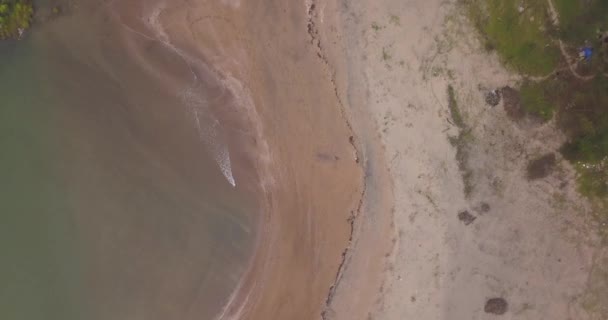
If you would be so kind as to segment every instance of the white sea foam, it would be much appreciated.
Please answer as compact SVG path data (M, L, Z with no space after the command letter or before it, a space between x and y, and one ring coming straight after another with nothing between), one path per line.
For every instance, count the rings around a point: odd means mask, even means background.
M221 135L221 126L219 120L215 119L208 110L207 101L196 87L192 87L186 89L181 92L180 97L182 101L193 115L197 129L200 138L210 150L223 175L230 184L235 188L236 182L233 176L229 150Z
M198 78L194 67L202 64L200 61L173 45L159 20L162 12L165 8L165 2L161 2L151 10L144 21L146 24L156 34L156 40L175 53L188 65L193 76L194 82L191 87L185 89L179 94L182 101L188 108L191 111L196 124L199 136L210 150L222 173L228 182L235 188L236 182L232 172L232 167L228 148L221 136L221 128L219 120L213 117L208 107L207 102L198 86Z

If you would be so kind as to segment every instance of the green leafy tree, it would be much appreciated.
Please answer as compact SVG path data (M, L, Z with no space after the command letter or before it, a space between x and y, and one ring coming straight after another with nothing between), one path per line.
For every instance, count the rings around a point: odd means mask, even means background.
M34 12L32 4L30 0L0 0L0 39L16 38L20 36L21 33L30 27L31 22Z

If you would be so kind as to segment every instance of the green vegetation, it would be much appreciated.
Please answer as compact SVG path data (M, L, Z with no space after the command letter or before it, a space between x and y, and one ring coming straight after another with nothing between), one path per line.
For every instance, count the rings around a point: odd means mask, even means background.
M528 76L552 75L544 79L524 81L519 89L521 106L526 115L536 116L545 121L556 117L557 123L567 136L569 141L560 149L563 156L573 164L579 172L578 185L581 193L602 203L608 214L608 26L608 0L551 0L559 15L559 26L553 26L548 0L462 0L472 20L486 43L486 47L496 51L507 65ZM583 45L592 46L594 53L590 61L569 61ZM560 40L570 58L566 59L560 58L559 44Z
M523 3L518 0L463 0L468 6L470 16L476 26L481 32L485 39L487 49L495 49L507 65L512 67L518 71L530 75L546 75L553 71L559 61L559 50L550 35L553 29L548 13L546 0L533 0L525 1L525 6L519 7Z
M400 26L401 25L400 18L399 16L394 15L390 15L389 19L390 23L396 26Z
M608 28L608 21L606 18L608 15L608 2L604 0L588 0L584 1L578 0L553 0L560 17L560 37L565 41L579 46L586 42L595 45L601 40L597 37L599 31L606 31Z
M552 0L559 14L560 20L560 24L562 28L576 21L576 18L580 15L583 8L582 2L578 0L572 1L574 0Z
M33 14L33 6L29 0L0 0L0 39L16 38L20 36L20 33L29 28Z
M377 32L382 28L383 27L381 27L375 22L374 21L371 25L372 29Z
M605 199L608 194L608 188L606 183L608 175L605 169L599 168L594 168L592 167L588 168L582 165L578 165L577 169L579 173L578 183L579 187L579 191L584 195L588 197L594 198Z
M383 61L387 61L391 59L392 57L388 52L385 46L384 48L383 46L382 51L382 59Z
M453 123L460 129L465 129L465 125L464 120L460 112L457 102L454 89L450 84L448 87L448 106L451 116Z
M549 86L544 82L539 83L535 82L525 81L520 90L522 107L527 114L538 116L543 120L546 121L550 120L553 116L554 108L552 103L548 99L550 92L547 92Z
M565 100L562 103L562 108L567 110L563 110L559 121L561 126L571 136L571 141L562 148L562 152L566 158L574 162L586 164L592 166L598 166L608 158L608 114L606 114L606 107L608 107L608 79L603 76L597 76L591 81L583 83L579 83L577 87L573 88L574 92L564 92L558 97Z
M454 88L449 84L447 89L448 97L448 106L453 123L459 128L459 134L456 136L452 136L448 137L451 144L456 150L456 158L458 166L462 176L464 190L463 190L465 197L469 197L473 190L473 172L469 165L469 145L473 138L472 132L466 125L463 117L459 109Z

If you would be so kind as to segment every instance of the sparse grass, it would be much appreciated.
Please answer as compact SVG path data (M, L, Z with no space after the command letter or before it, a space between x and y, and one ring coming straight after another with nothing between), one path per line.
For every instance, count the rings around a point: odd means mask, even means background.
M577 163L581 163L595 166L600 164L608 158L608 115L605 108L608 107L608 78L602 76L598 76L592 81L581 84L577 87L575 92L568 95L563 95L559 97L563 102L564 111L560 117L560 125L568 134L572 139L562 148L562 152L567 159Z
M470 197L473 190L473 172L469 165L469 154L470 144L474 138L470 129L466 125L463 117L458 106L456 94L454 89L450 84L447 89L448 97L448 106L452 121L459 129L459 134L456 136L449 136L448 138L450 143L456 150L456 160L462 176L463 184L463 191L466 198Z
M531 82L527 81L521 86L520 91L522 106L525 112L528 114L537 116L546 121L550 120L553 116L554 110L555 108L548 98L550 93L547 92L547 87L545 82Z
M579 0L552 0L555 6L555 7L559 14L561 26L566 26L573 22L577 16L581 14L583 7L583 3Z
M554 42L550 37L551 23L548 16L546 0L529 0L525 2L525 8L523 12L519 12L518 7L522 1L516 0L465 0L469 10L470 16L485 38L487 50L495 49L506 64L525 74L534 75L545 75L554 70L559 60L559 51Z
M563 156L578 168L578 188L581 194L608 205L608 111L608 79L605 75L608 71L608 44L602 37L608 30L608 0L552 0L559 14L560 26L556 28L552 23L549 13L547 0L460 0L466 5L470 18L482 35L487 50L496 50L505 64L526 75L547 75L556 69L558 62L566 62L560 56L557 40L562 40L571 52L585 44L594 47L594 54L590 62L582 62L576 66L581 74L590 74L595 76L592 80L582 80L575 77L567 70L539 82L528 81L523 83L520 89L521 107L525 114L537 116L545 121L557 116L557 124L568 137L568 141L560 150Z
M382 60L386 62L387 61L389 61L392 57L388 52L388 51L386 47L383 47L382 50Z
M457 137L449 137L449 141L456 150L456 159L458 167L462 177L463 183L463 191L466 198L469 198L472 193L474 189L473 178L473 171L470 167L468 162L469 160L469 146L472 140L473 140L473 136L470 130L461 130Z
M372 22L371 26L374 31L379 32L377 31L381 30L382 27L377 24L376 22Z
M399 16L394 15L390 15L389 20L390 23L396 26L400 26L401 25Z
M460 129L464 129L465 128L465 124L456 99L455 92L453 86L449 85L447 91L448 95L448 106L453 123Z
M564 40L576 46L582 45L585 41L596 45L597 39L597 32L601 30L605 32L608 27L608 21L605 16L608 16L608 1L602 0L553 0L560 16L560 37Z
M608 195L608 186L606 182L608 177L608 173L605 169L601 168L588 167L584 165L577 166L577 170L579 174L578 181L578 188L579 192L585 196L592 198L603 199Z

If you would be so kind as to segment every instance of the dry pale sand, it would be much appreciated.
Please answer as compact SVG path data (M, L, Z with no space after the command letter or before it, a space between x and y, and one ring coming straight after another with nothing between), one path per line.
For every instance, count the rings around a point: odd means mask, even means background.
M371 245L363 240L352 248L352 258L329 307L331 319L534 319L608 319L607 252L596 233L597 226L591 218L591 206L576 194L572 167L558 156L557 169L546 178L530 181L526 177L526 167L529 161L548 152L555 152L564 139L552 123L544 125L517 124L509 119L501 105L491 108L484 102L484 94L487 90L515 84L521 79L502 67L496 56L485 53L458 5L449 1L354 0L330 2L324 15L326 22L322 27L330 39L336 39L334 47L336 62L340 84L355 115L366 109L375 121L376 131L385 147L384 157L393 182L395 247L385 262L383 282L378 283L365 272ZM458 136L458 129L451 120L448 108L447 86L454 86L458 104L470 133L462 146L464 155L460 169L456 158L456 149L447 138ZM484 312L484 304L488 298L504 298L508 304L508 311L502 317ZM471 171L472 192L465 196L462 169ZM466 225L457 215L466 210L475 220ZM363 212L359 224L372 223L375 215ZM370 237L363 231L354 235L354 240ZM370 290L375 294L370 303ZM327 18L337 12L337 17Z

